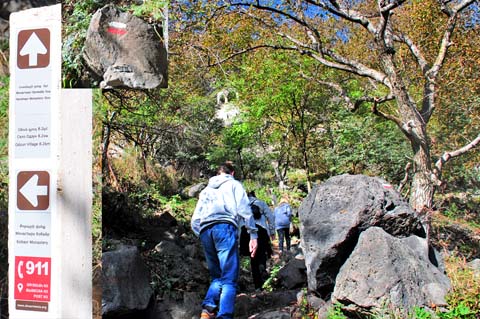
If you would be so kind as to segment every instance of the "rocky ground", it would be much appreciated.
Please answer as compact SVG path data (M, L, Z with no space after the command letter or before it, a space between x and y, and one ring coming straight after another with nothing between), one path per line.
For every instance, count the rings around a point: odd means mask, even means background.
M395 194L391 194L377 181L368 179L354 180L348 176L345 180L336 180L331 187L316 191L322 198L312 199L318 204L302 204L305 209L337 200L336 207L318 207L311 211L308 224L315 227L310 230L304 227L303 231L313 231L305 240L309 247L317 247L316 256L322 255L324 259L310 268L319 267L318 275L307 278L306 262L312 262L312 257L300 249L298 240L293 246L292 253L280 257L277 252L269 262L269 270L276 273L268 291L254 291L248 265L243 261L236 306L236 318L304 318L312 314L325 313L332 298L352 298L351 294L357 292L341 291L342 283L328 282L322 276L330 270L334 279L339 267L332 268L332 259L347 264L352 270L338 275L348 283L352 275L377 274L379 270L388 273L391 269L374 261L364 261L379 252L375 243L384 245L382 252L406 250L405 244L412 241L408 232L419 232L414 219L408 224L408 208ZM103 282L103 305L122 298L129 301L136 299L146 306L141 311L119 305L112 307L110 312L104 314L103 318L131 318L134 312L136 318L156 319L161 318L189 319L198 317L201 301L209 283L208 271L198 238L193 235L188 224L178 221L167 212L161 212L148 219L142 219L117 197L109 210L104 207L104 225L105 247L104 257L113 258L103 262L103 271L109 270ZM480 250L480 240L477 230L447 220L433 223L430 237L435 248L444 254L457 254L469 246L468 259L478 258ZM121 254L116 257L109 255L123 250L131 255L132 247L138 252L136 259L132 259L131 265L142 264L139 272L148 275L148 280L132 279L128 271L128 279L137 283L145 281L144 287L127 288L128 292L113 291L104 283L112 280L113 273L108 264L121 264L128 258ZM425 269L413 263L415 256L400 255L395 257L404 266L407 261L417 271ZM440 271L425 274L428 280L443 282L442 265L438 265ZM412 236L413 242L419 242L419 255L423 254L425 240L420 237ZM366 272L356 273L357 263L365 263ZM347 235L347 240L337 243L335 237L343 232ZM342 183L349 187L349 196L338 197L339 192L345 194ZM148 294L131 295L132 291L152 291ZM341 255L347 248L352 251L351 257ZM437 258L424 256L420 264ZM383 279L400 275L398 270ZM320 287L317 294L307 293L315 290L315 285ZM363 251L355 245L364 242ZM312 239L322 241L308 245ZM367 271L374 265L375 272ZM358 295L361 300L365 300L365 295ZM419 296L412 296L413 300L418 300ZM304 218L310 214L303 211ZM318 230L328 225L329 229ZM390 234L401 234L398 238ZM110 201L104 197L104 204ZM356 211L361 218L355 218ZM437 219L436 215L432 213L432 218ZM402 230L408 231L402 236ZM334 247L346 247L341 250ZM396 218L400 225L395 225Z
M139 247L139 254L149 270L153 291L152 298L147 309L136 313L137 318L192 318L199 314L201 301L209 283L208 271L198 239L192 235L186 225L180 225L168 212L144 221L134 229L138 230L130 233L128 237L107 240L111 249L117 248L122 243ZM295 311L298 294L301 290L301 286L306 287L306 278L293 289L282 288L280 282L272 281L271 285L277 289L273 291L255 291L251 277L247 258L243 258L242 264L237 302L236 318L248 318L265 312L288 313L288 319ZM292 252L281 256L278 252L278 242L274 241L274 254L269 261L269 270L285 265L289 261L295 258L295 254L298 250L299 240L293 237L292 246ZM123 315L117 312L103 317L106 318L131 318L131 312ZM281 318L275 316L271 318Z

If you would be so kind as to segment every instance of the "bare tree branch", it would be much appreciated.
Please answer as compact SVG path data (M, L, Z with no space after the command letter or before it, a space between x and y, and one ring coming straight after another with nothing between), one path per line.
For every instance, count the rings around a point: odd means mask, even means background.
M364 15L357 11L347 7L343 1L339 1L331 0L326 2L324 1L315 1L307 0L306 2L316 6L327 11L335 16L342 18L354 23L359 24L372 33L377 33L373 23ZM330 3L330 5L327 4Z
M391 121L395 123L399 128L403 130L402 125L402 120L390 114L385 113L378 109L378 101L375 99L374 99L371 111L372 111L372 113L383 118Z
M429 65L423 54L418 47L408 36L404 34L399 34L401 35L395 35L394 38L395 40L403 43L407 45L410 51L413 55L423 74L425 75L428 70Z
M406 0L396 0L386 4L383 3L388 2L384 0L380 0L379 3L380 11L383 12L387 12L391 11L400 6L406 2Z
M460 12L478 0L464 0L462 1L456 5L453 9L454 12Z
M411 166L412 165L411 162L408 162L405 167L404 169L405 173L405 175L404 177L397 188L398 192L402 192L409 178L409 174Z
M321 85L327 86L337 92L337 93L344 101L348 106L351 111L357 110L363 103L368 102L374 102L378 104L384 103L388 101L395 100L392 94L382 97L377 97L365 96L355 100L356 101L352 101L348 95L347 92L340 84L328 81L324 81L307 75L301 71L300 75L307 80L315 82Z
M441 174L443 167L443 165L449 161L454 158L462 155L466 153L476 147L480 144L480 133L474 140L466 145L459 149L454 151L446 152L439 158L435 164L437 178Z
M294 46L289 47L287 46L279 46L273 45L264 44L255 46L242 50L238 51L230 55L225 58L214 63L209 63L208 66L209 67L217 66L222 64L236 57L237 56L245 54L259 49L266 48L278 50L283 50L298 51L298 48ZM198 49L202 49L201 47L195 46L194 47Z
M254 7L258 9L267 11L281 15L287 18L292 20L301 25L308 27L307 23L303 20L287 12L278 9L272 6L265 6L261 5L259 1L255 2L231 2L230 4L231 6L250 7Z
M440 69L442 68L447 55L448 49L451 44L451 38L456 25L459 13L471 4L477 0L463 0L452 8L448 8L448 10L441 10L449 16L437 55L431 68L424 73L426 82L425 85L425 91L421 114L427 123L436 106L435 100L436 82ZM447 6L449 2L445 1L441 4L442 8Z
M259 2L239 1L235 2L231 2L231 6L244 7L254 7L261 10L278 14L295 22L302 26L306 27L310 32L313 47L304 42L284 33L276 33L294 43L296 47L277 46L265 44L239 51L222 60L218 61L210 66L218 65L236 56L261 48L296 50L303 54L308 54L319 62L329 67L355 74L372 79L386 86L391 90L391 85L386 75L382 72L370 68L357 61L351 60L339 55L333 51L321 47L319 41L320 37L317 29L309 25L306 21L299 18L274 6L261 5ZM342 2L334 1L330 1L330 5L324 1L320 1L306 0L306 3L313 5L330 13L366 27L370 32L375 34L377 31L371 22L363 15L354 10L346 7ZM399 0L394 3L400 4L406 0Z

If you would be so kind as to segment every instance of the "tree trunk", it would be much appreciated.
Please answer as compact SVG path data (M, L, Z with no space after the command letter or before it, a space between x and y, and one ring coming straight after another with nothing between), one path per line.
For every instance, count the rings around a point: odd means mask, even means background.
M307 192L310 193L312 189L311 175L308 156L306 145L306 142L304 141L302 149L303 155L303 165L305 170L306 176L307 188Z
M110 144L111 128L109 123L107 123L106 125L105 123L102 133L102 170L105 177L107 173L108 161L108 149Z
M280 171L280 165L278 161L272 161L271 164L274 170L275 178L278 184L278 186L279 190L283 191L286 187L284 179L282 174Z
M414 155L414 172L412 182L410 197L410 205L419 212L432 207L435 189L435 185L431 179L432 173L432 168L428 145L424 147L418 147L415 141L413 141Z
M433 172L430 151L430 144L426 128L428 123L428 119L424 118L418 110L414 100L410 96L402 78L397 72L393 57L394 51L386 46L382 46L381 60L385 71L389 78L393 95L396 99L400 117L399 119L392 118L409 140L411 144L413 152L413 173L411 190L410 195L410 204L417 212L432 207L435 185L431 178Z

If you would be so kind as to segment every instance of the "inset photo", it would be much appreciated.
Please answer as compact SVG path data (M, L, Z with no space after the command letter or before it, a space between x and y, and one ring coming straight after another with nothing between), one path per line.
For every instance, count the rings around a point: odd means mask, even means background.
M63 88L95 88L110 89L114 88L147 89L166 88L168 81L168 58L167 54L168 42L168 1L80 1L68 0L63 2L62 83Z

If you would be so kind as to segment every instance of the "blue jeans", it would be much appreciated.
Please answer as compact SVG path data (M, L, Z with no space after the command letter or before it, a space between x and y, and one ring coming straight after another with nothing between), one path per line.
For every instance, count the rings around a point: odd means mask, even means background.
M235 226L227 223L220 223L209 227L201 232L200 236L209 270L211 281L209 288L202 304L202 308L218 308L217 319L233 318L238 276L239 274L239 258L237 234L237 230Z
M287 251L291 250L290 249L291 241L290 237L289 228L279 228L281 229L277 229L278 238L279 242L279 246L280 252L283 252L283 248L284 238L286 242Z

